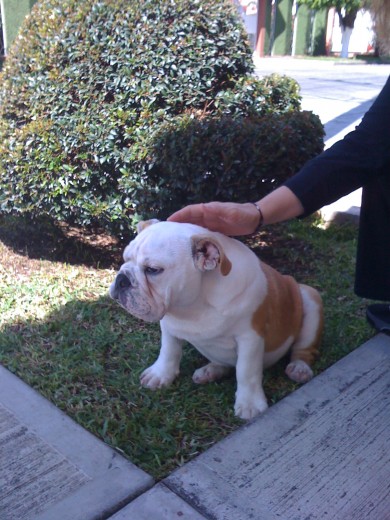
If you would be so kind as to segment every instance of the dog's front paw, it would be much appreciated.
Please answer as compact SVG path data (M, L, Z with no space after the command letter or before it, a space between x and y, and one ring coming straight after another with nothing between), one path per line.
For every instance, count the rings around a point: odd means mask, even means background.
M160 364L156 362L151 366L142 372L140 377L140 381L142 386L153 390L164 387L169 386L177 376L179 372L175 370L170 370Z
M245 399L236 397L236 400L234 410L236 416L242 419L247 420L251 419L264 412L268 407L267 400L261 395L256 396L251 396Z
M291 362L290 362L286 368L285 372L288 377L295 382L302 384L307 382L312 379L313 373L311 369L304 360L296 360Z

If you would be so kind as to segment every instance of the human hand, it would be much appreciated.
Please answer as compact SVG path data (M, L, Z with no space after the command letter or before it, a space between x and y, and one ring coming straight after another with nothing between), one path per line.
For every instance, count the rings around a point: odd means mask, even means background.
M234 236L247 235L253 233L259 225L260 218L260 214L254 204L250 203L234 203L211 202L207 203L196 204L187 206L171 215L167 220L175 222L192 223L205 227L212 231L217 231L227 235Z

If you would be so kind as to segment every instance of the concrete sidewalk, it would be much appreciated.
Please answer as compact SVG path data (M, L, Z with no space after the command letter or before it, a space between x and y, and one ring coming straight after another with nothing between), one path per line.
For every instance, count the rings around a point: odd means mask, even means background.
M153 479L78 425L52 404L0 365L0 520L44 519L49 520L69 520L106 518L119 508L153 485Z

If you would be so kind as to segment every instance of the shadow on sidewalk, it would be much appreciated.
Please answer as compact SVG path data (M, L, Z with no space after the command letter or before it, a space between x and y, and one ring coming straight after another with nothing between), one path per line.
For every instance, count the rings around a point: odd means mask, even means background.
M326 136L325 140L328 140L340 133L354 123L358 124L360 120L368 110L371 106L373 102L376 98L372 98L371 100L365 101L356 107L348 111L341 114L340 115L324 124Z

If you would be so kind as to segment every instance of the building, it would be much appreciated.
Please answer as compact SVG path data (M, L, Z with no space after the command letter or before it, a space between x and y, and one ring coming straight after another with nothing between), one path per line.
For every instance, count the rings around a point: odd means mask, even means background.
M335 9L314 11L310 9L305 5L299 5L297 0L233 0L242 16L246 28L254 51L260 56L287 55L339 55L341 50L341 31L338 18ZM349 55L362 54L374 51L374 34L372 30L372 20L369 11L360 10L357 16L349 47Z
M7 51L17 35L20 26L24 18L30 12L32 7L36 2L38 0L0 0L1 20L2 31L0 35L2 39L0 43L0 49L1 47L5 56Z

